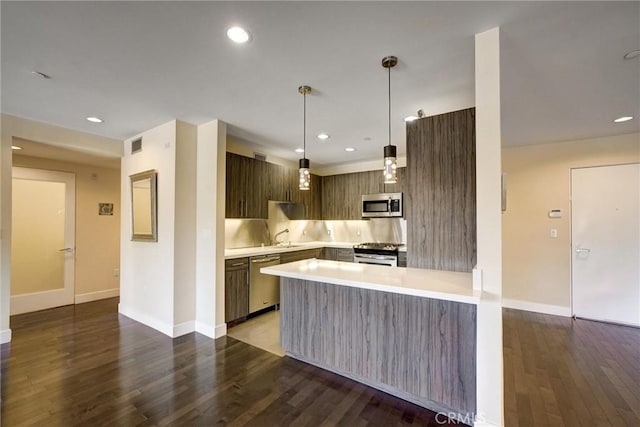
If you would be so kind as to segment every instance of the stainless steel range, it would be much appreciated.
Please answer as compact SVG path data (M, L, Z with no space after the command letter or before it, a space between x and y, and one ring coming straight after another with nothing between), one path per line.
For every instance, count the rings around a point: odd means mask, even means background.
M401 244L395 243L364 243L360 244L354 245L354 262L357 263L384 265L395 267L397 266L398 250Z

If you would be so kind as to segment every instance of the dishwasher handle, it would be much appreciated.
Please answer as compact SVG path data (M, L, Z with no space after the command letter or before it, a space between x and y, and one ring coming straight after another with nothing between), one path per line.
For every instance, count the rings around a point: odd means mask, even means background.
M251 261L252 263L256 263L256 264L260 263L264 263L276 261L280 261L280 257L271 257L269 258L252 259Z

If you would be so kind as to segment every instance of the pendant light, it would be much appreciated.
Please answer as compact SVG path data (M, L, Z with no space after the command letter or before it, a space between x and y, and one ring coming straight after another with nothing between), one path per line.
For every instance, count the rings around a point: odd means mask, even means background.
M303 158L299 160L299 190L310 190L311 179L310 170L309 172L310 165L310 161L306 157L306 95L311 93L311 87L306 85L298 87L298 92L303 95Z
M397 148L395 145L391 145L391 82L390 78L391 68L397 64L397 57L393 56L387 56L382 59L382 66L388 70L388 140L388 145L384 147L384 165L383 172L385 184L395 184L397 181Z

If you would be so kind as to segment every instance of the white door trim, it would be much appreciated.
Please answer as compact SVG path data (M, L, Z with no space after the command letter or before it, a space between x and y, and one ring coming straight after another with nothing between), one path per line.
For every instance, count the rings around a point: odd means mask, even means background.
M40 310L67 305L74 303L75 284L74 286L75 272L75 173L19 167L12 167L12 178L28 180L59 182L65 183L65 248L72 248L65 255L64 278L64 288L60 290L52 290L11 296L10 311L11 315Z

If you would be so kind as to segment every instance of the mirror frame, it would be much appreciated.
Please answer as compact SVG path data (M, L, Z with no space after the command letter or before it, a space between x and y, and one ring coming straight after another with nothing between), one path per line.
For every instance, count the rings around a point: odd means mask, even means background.
M157 242L157 174L156 170L148 170L130 176L131 208L131 241ZM150 193L151 205L150 209L151 217L151 233L136 233L134 227L134 193L133 188L135 182L150 179Z

